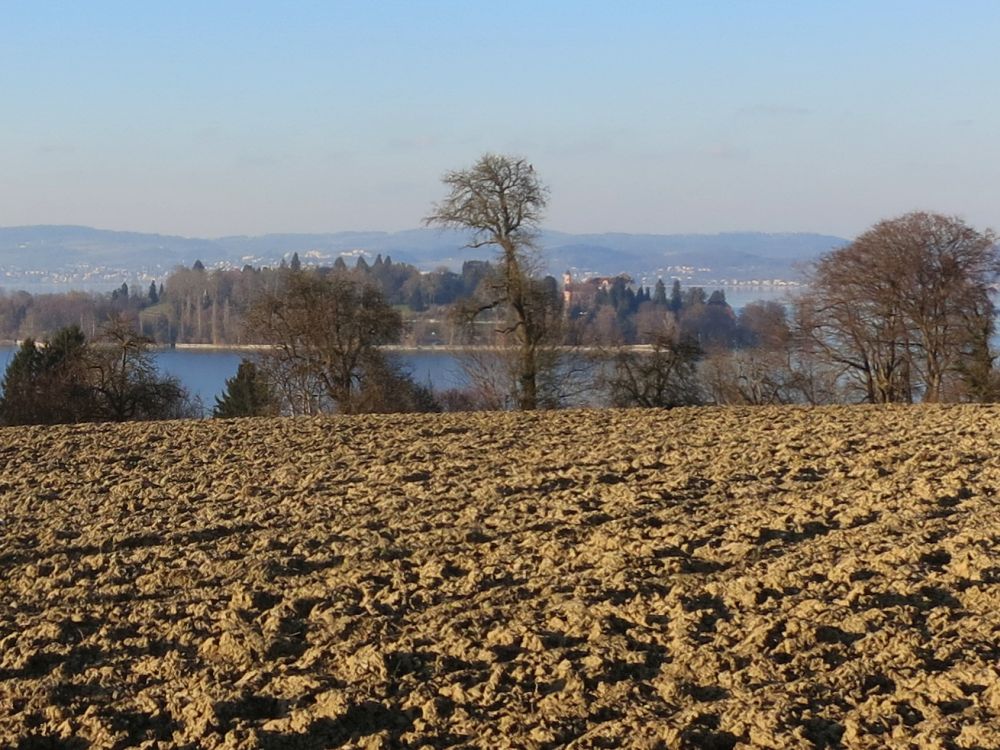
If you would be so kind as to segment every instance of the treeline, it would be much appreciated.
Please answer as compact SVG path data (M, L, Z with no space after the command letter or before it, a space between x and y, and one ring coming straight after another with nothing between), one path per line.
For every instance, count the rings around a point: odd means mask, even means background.
M263 343L258 333L247 324L247 314L258 300L279 288L288 274L303 269L296 254L290 263L274 268L206 269L202 263L176 268L163 282L120 287L108 293L69 292L32 295L25 292L0 292L0 340L42 339L72 324L94 338L108 320L120 318L131 320L137 331L158 345L195 344L234 346ZM563 291L554 277L546 276L539 280L544 292L570 323L562 328L564 345L612 345L648 343L662 313L668 310L678 317L682 332L707 346L733 346L739 340L738 321L720 289L708 294L700 287L681 288L677 279L668 295L662 280L653 287L635 287L627 276L576 282L570 309L563 309ZM407 323L398 343L417 346L469 343L464 302L486 297L498 274L494 263L478 260L465 261L459 274L443 268L427 273L380 255L371 264L361 256L349 267L342 258L329 267L310 267L306 269L324 276L349 274L359 282L375 286L387 303L403 312ZM496 343L494 316L483 315L475 343Z
M809 291L788 303L754 302L735 312L722 292L659 282L652 288L634 287L626 277L575 281L561 288L552 277L537 278L535 314L541 334L533 345L538 357L538 406L555 407L569 403L668 406L692 403L740 404L950 401L991 401L1000 397L994 350L995 311L992 297L997 255L993 234L976 232L957 219L919 213L880 223L848 246L824 255L811 270ZM348 279L353 287L375 289L383 303L399 317L399 324L383 343L440 343L506 346L514 327L489 304L503 271L495 262L467 261L459 274L441 270L426 274L387 258L304 270L295 258L286 267L207 271L201 264L175 270L165 281L137 291L124 285L108 294L0 295L0 338L43 338L71 325L93 342L99 340L111 319L152 343L276 343L252 312L287 289L290 278ZM471 392L445 396L441 407L509 408L517 404L518 368L495 353L466 357ZM314 386L309 397L285 397L285 412L335 408L335 399L317 397ZM369 361L367 376L351 376L374 383L379 372L384 393L393 393L392 378ZM411 408L374 398L371 386L365 394L370 409ZM587 349L589 356L567 355L563 347ZM647 351L622 350L622 346L647 345ZM603 364L580 365L596 356ZM408 297L421 311L399 301Z
M138 287L125 284L109 293L29 294L25 292L0 292L0 339L9 340L44 337L65 326L75 324L89 335L95 335L103 324L113 316L131 317L140 332L160 344L197 343L223 346L257 343L244 322L246 313L261 296L276 289L288 273L302 268L296 253L289 263L274 268L245 266L241 269L207 269L199 260L190 268L178 267L161 283ZM491 264L484 261L466 261L459 274L443 268L432 272L422 272L412 265L392 262L392 258L379 255L372 264L360 255L350 269L342 257L330 267L315 269L322 274L353 272L356 277L376 286L389 304L419 314L434 308L445 308L473 294L476 288L490 272Z

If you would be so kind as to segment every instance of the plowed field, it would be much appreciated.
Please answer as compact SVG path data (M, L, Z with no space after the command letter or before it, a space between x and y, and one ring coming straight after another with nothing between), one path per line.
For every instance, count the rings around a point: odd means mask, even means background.
M570 412L187 422L0 430L0 746L16 748L607 748L1000 748L1000 410L986 407L574 411Z

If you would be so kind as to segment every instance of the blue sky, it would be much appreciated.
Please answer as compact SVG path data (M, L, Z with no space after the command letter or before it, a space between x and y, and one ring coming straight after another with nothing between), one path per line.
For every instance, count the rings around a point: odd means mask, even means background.
M817 231L852 236L878 220L917 208L960 215L979 228L1000 225L1000 52L1000 2L851 1L534 2L64 2L0 0L0 225L64 223L201 236L289 231L392 230L414 227L443 193L439 176L491 150L526 155L552 190L547 226L573 232Z

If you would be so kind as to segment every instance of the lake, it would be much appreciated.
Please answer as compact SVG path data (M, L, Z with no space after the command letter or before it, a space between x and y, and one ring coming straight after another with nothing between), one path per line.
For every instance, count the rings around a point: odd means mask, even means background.
M192 395L199 398L209 412L214 405L216 397L224 391L226 379L235 375L242 357L252 357L252 352L221 349L197 349L179 348L154 351L154 357L161 371L179 379ZM469 381L453 352L421 351L395 352L394 356L419 384L429 386L438 391L467 386ZM785 302L789 291L780 287L724 287L728 303L738 310L750 301L768 299ZM4 372L17 347L0 345L0 376ZM714 287L705 287L707 294L712 292Z
M207 410L211 410L215 403L215 398L223 392L226 379L235 375L241 359L253 354L246 351L190 349L154 350L155 360L161 371L179 379L192 395L200 398ZM437 391L463 387L468 382L454 354L448 352L412 351L393 354L418 384L433 386ZM0 373L6 370L7 365L16 350L14 346L0 346Z

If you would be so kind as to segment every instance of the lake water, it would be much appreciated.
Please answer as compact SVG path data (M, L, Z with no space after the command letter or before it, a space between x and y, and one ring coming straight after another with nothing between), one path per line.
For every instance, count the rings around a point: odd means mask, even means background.
M172 350L158 350L153 353L160 370L179 379L192 395L199 398L209 412L224 389L226 379L235 375L242 358L252 356L252 353L229 350L205 350L181 348ZM424 351L394 353L397 360L416 382L439 391L468 386L468 379L453 352ZM725 287L727 302L737 310L750 301L768 299L785 302L790 291L779 287ZM0 346L0 377L17 348L11 346ZM715 288L705 287L707 294Z
M751 302L764 301L774 301L787 305L794 296L804 293L805 288L797 286L771 286L763 285L759 286L751 285L715 287L708 285L703 287L707 296L717 289L721 289L725 294L727 303L737 312Z
M215 398L223 392L226 379L235 375L242 358L250 356L248 352L221 350L174 349L154 351L154 357L161 371L179 379L192 395L200 398L209 411L215 404ZM397 353L393 355L418 383L430 386L437 390L462 387L467 384L467 380L453 353L420 351ZM0 346L0 373L4 372L16 348L11 346Z

